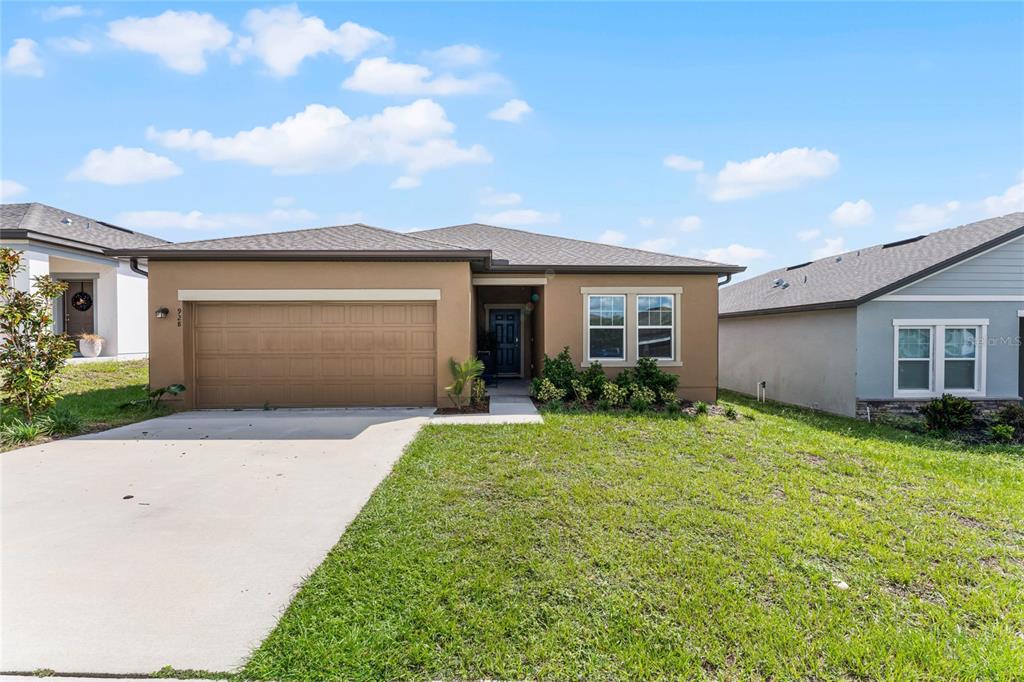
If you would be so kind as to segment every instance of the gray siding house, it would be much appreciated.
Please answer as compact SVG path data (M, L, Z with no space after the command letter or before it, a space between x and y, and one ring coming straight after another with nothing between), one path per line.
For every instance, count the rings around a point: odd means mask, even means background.
M880 245L779 269L720 290L720 386L754 395L761 383L768 398L845 415L865 417L882 412L910 414L928 400L945 393L969 397L985 412L1024 396L1024 215L1018 213Z

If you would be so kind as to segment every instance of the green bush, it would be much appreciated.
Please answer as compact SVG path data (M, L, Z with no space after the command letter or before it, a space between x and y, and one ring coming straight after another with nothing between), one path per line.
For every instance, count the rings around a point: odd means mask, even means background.
M537 399L544 403L560 402L565 398L566 394L565 390L555 385L549 378L545 377L540 382L536 395Z
M59 406L50 410L37 420L37 424L43 433L52 436L70 436L82 432L83 422L81 416L67 408Z
M678 407L679 403L679 399L675 392L663 389L658 392L659 403L660 402L667 407L676 406Z
M579 402L586 402L590 395L590 389L583 382L578 379L573 379L571 383L572 390L575 400Z
M657 366L657 361L652 358L640 358L635 367L623 370L615 379L615 383L630 390L634 386L641 386L653 391L656 399L661 403L661 398L669 393L675 394L678 384L678 377L663 370Z
M940 433L947 433L969 427L973 423L974 409L974 404L968 399L947 394L943 394L940 398L934 399L918 410L924 416L927 430Z
M603 412L612 411L613 407L612 403L608 399L602 398L596 402L596 406L598 410Z
M44 434L42 429L38 424L15 418L3 425L0 429L0 442L7 446L14 446L32 442Z
M1000 443L1009 443L1013 441L1014 437L1014 426L1007 424L995 424L989 427L989 434L993 441Z
M676 402L666 403L665 408L666 413L673 416L679 415L681 412L681 408L678 400L674 401Z
M653 389L635 383L630 390L630 408L637 412L643 412L650 408L655 402L657 396Z
M583 372L579 374L579 379L582 384L588 388L591 396L601 396L604 385L608 383L603 367L599 362L592 362Z
M619 407L624 404L629 394L629 390L613 382L606 382L603 387L601 395L603 400L607 401L612 407Z
M996 419L996 423L1010 426L1019 434L1024 438L1024 404L1011 404L1002 408L997 415Z
M477 406L482 404L486 396L486 382L482 379L477 378L472 381L470 392L470 400L472 405Z
M579 378L579 374L574 365L568 345L553 359L545 354L543 363L542 378L548 380L556 387L568 394L572 391L572 381Z
M703 401L696 401L693 405L695 414L700 415L707 415L709 411L708 405Z
M727 405L724 411L724 415L731 420L735 420L739 417L738 412L734 406L730 405Z

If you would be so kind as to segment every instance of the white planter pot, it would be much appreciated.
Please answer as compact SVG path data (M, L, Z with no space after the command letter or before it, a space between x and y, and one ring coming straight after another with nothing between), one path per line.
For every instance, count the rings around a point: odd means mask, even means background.
M103 340L93 340L79 339L79 350L82 356L85 357L91 358L99 356L102 349Z

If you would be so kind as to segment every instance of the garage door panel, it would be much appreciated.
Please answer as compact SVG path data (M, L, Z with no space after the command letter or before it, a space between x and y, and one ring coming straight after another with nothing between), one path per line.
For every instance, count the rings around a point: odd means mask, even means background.
M435 402L434 304L412 303L219 303L196 305L194 339L197 407L322 406L369 405L423 405Z

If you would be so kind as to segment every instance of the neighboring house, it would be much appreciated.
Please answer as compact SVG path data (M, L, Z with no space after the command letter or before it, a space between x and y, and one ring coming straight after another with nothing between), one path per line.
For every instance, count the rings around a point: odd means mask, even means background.
M658 357L660 366L680 377L679 394L686 399L715 400L717 383L717 321L719 276L743 271L741 267L489 226L469 225L412 233L396 232L359 224L260 235L120 249L117 255L149 259L150 310L166 309L168 317L149 315L151 384L185 383L185 407L323 406L338 405L432 405L446 401L450 357L460 361L476 353L479 345L494 351L494 369L503 376L529 378L538 374L544 354L553 355L567 345L581 368L598 359L613 375L642 356Z
M777 270L722 289L720 299L720 338L721 386L753 395L764 381L768 398L847 415L867 416L880 411L911 414L925 401L945 393L968 397L986 411L1024 395L1024 213L1016 213L926 235L862 249Z
M144 356L148 351L147 281L144 263L128 257L110 255L110 250L159 246L167 241L38 203L0 204L0 239L5 247L15 248L23 253L23 268L16 285L27 292L35 276L49 275L68 284L67 292L54 303L54 325L56 330L72 335L97 334L105 339L101 356L116 357Z

